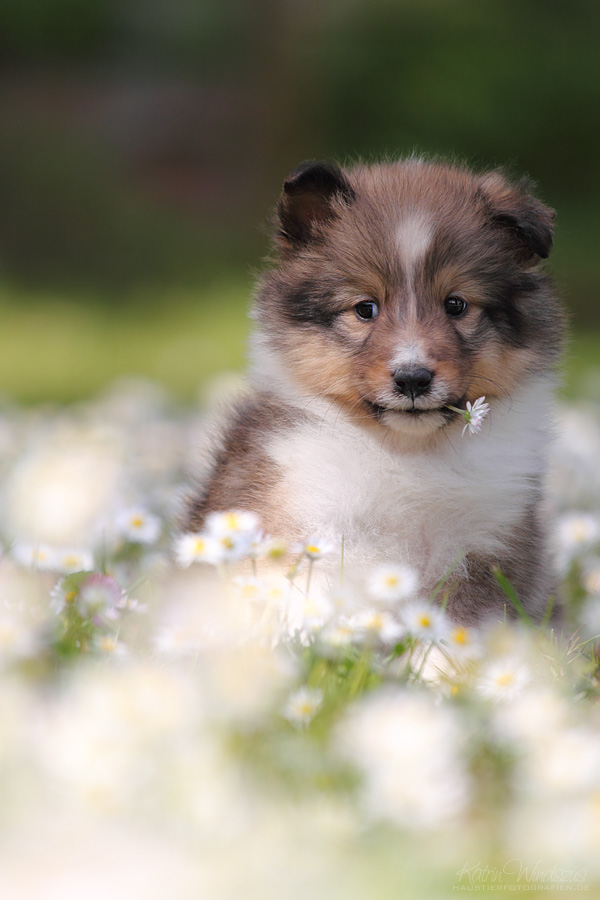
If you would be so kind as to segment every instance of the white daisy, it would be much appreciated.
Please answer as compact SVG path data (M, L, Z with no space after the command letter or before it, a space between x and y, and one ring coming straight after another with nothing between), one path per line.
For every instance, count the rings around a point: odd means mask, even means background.
M509 703L497 705L493 712L491 721L492 733L498 742L515 750L531 752L533 746L538 744L545 749L553 743L557 735L568 728L571 711L565 697L547 685L539 687L530 685Z
M198 651L198 646L190 636L188 629L165 626L159 629L153 637L152 642L154 649L159 655L174 658L182 658L193 654Z
M465 422L462 433L464 435L467 428L472 435L480 431L483 420L490 410L489 404L485 403L485 395L475 400L473 404L468 401L464 410L448 404L447 408L461 415Z
M76 605L78 596L78 589L73 587L69 579L62 577L50 591L51 600L50 605L51 610L58 615L68 608Z
M242 600L254 602L259 602L264 599L265 585L259 578L252 576L238 576L233 579L233 583L237 596Z
M208 534L202 533L186 533L177 537L174 543L175 556L178 564L183 567L188 567L191 563L198 562L216 564L223 558L221 547L216 538Z
M581 552L589 549L600 540L600 525L597 517L587 513L568 513L560 518L557 525L557 536L561 553L569 558L573 558Z
M5 662L34 656L40 649L39 638L20 616L8 609L0 609L0 665Z
M320 637L323 643L329 647L334 648L342 648L347 647L355 641L357 637L357 632L351 621L343 617L336 622L330 623L323 631Z
M226 562L235 562L245 557L252 556L252 547L254 542L252 532L232 532L229 534L224 534L220 536L214 535L214 539L218 548L220 559Z
M380 609L366 609L350 617L349 624L353 630L355 639L361 642L367 642L372 639L391 644L397 642L402 638L406 631L405 627L388 612Z
M465 729L456 711L435 703L430 696L415 691L395 690L388 688L366 693L344 716L334 736L338 751L354 765L362 776L361 795L367 811L375 818L388 819L410 829L434 828L446 822L452 822L467 807L470 797L470 781L462 754Z
M482 670L475 684L476 691L486 699L497 701L511 700L519 695L532 678L529 668L520 658L512 656L506 656L492 660Z
M245 535L249 537L249 546L256 538L260 539L259 524L259 517L252 512L240 510L228 510L230 511L210 513L206 518L206 531L218 539L225 537L231 537Z
M121 511L116 517L115 525L120 536L130 543L151 544L158 540L161 532L161 523L159 518L142 507L133 507Z
M111 575L104 575L93 573L80 586L77 598L77 605L83 615L112 620L119 618L121 604L124 592L116 580Z
M446 636L448 629L448 625L445 614L438 608L428 602L420 601L414 601L403 606L400 611L400 617L408 632L413 636L421 640L436 641Z
M303 686L293 693L288 699L283 712L284 717L293 724L297 726L305 726L312 720L321 707L323 702L323 692L318 689L313 689Z
M414 569L403 565L389 565L379 567L372 572L368 580L367 589L371 596L378 600L385 602L396 602L407 598L416 592L418 585L418 576Z
M466 663L479 657L482 652L482 647L478 635L473 629L462 626L458 626L454 625L449 628L443 640L444 645L450 655L455 662L462 662Z
M215 540L219 548L220 559L227 562L234 562L248 556L255 556L261 541L261 535L258 516L254 513L242 510L228 510L230 511L212 513L207 516L205 526L207 535Z
M319 538L315 536L311 536L307 542L302 545L302 552L311 560L316 560L320 559L324 556L329 554L335 549L334 545L331 541Z
M260 547L260 556L270 560L277 561L281 559L285 556L289 549L287 542L281 539L267 537L262 540Z
M312 635L328 624L331 620L335 611L329 594L323 590L316 590L307 595L297 588L289 592L285 615L290 636L298 635L303 642L308 642Z
M40 572L57 570L57 563L55 551L47 545L43 544L38 544L34 545L26 542L17 542L11 548L10 552L13 559L20 565L24 567L32 568Z
M93 554L87 549L64 549L55 551L55 560L56 568L66 574L70 574L78 572L86 572L93 571L94 565Z
M539 741L533 747L533 752L525 765L526 771L526 782L528 790L537 790L541 796L546 797L555 793L559 795L569 791L578 792L600 791L600 738L595 727L578 726L568 727L553 734L551 740Z
M595 565L587 569L582 578L583 585L587 593L591 595L600 595L600 565Z
M109 656L117 659L121 659L127 656L128 652L126 645L115 636L111 635L105 635L95 634L93 640L92 645L95 650L104 656Z
M282 559L288 551L288 544L284 541L265 534L263 531L257 528L252 533L252 537L246 555L252 559L268 559L276 561Z
M468 400L465 407L467 407L464 413L465 425L462 434L468 429L471 434L479 433L483 420L489 412L490 407L485 401L485 395L476 400L472 405Z
M148 612L148 605L128 596L124 591L121 598L117 604L118 609L122 611L133 612L138 614L142 614Z
M282 609L287 602L293 587L291 582L286 576L276 573L271 573L263 580L264 592L264 598L267 604L275 608Z

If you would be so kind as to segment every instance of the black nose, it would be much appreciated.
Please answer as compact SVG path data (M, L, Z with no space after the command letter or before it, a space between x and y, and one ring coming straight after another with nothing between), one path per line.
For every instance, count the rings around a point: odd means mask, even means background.
M423 367L409 367L402 369L397 369L392 377L399 392L413 400L427 391L433 379L433 373L429 370Z

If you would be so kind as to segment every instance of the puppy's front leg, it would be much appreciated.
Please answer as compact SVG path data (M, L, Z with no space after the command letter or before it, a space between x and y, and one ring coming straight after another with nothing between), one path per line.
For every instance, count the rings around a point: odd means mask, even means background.
M462 574L448 583L448 600L446 610L451 619L460 624L471 625L487 621L515 620L519 618L519 612L497 577L497 573L501 573L501 579L509 584L509 590L513 590L527 617L534 622L540 622L547 612L549 604L553 604L551 622L556 625L560 623L560 610L556 600L556 585L550 563L539 550L526 556L484 557L473 554L467 556Z

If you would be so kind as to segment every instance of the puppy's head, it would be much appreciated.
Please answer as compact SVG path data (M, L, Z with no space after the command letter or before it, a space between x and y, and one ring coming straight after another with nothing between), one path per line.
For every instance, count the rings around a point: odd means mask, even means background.
M305 163L285 180L276 216L278 262L261 283L256 310L262 337L303 392L337 402L360 423L416 435L431 434L451 423L457 414L448 409L480 396L506 398L526 376L552 366L561 348L562 314L538 263L551 252L554 213L531 196L523 182L513 185L499 172L477 175L465 169L415 160L344 170L326 163Z

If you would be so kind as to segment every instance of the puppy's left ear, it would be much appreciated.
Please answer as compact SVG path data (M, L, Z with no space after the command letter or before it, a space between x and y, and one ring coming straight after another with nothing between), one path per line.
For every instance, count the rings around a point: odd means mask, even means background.
M501 172L494 171L482 177L480 182L481 190L494 222L498 225L507 228L513 236L522 261L532 260L532 257L545 258L549 256L553 242L555 212L532 196L527 180L523 179L515 185L510 184Z
M345 175L339 167L326 162L309 161L301 164L285 179L281 196L277 207L278 227L277 235L283 249L291 249L296 246L309 243L314 236L316 223L328 221L336 216L340 210L340 203L346 205L354 199L354 192Z

